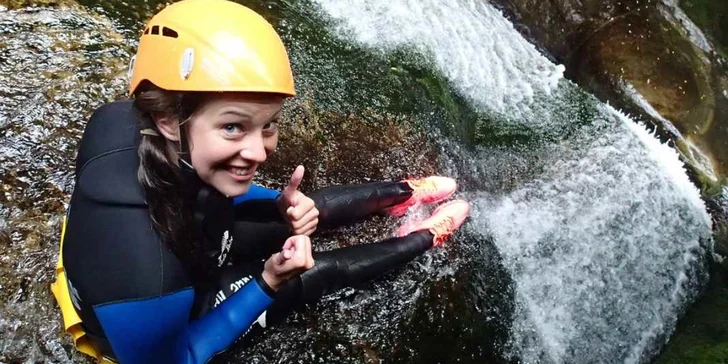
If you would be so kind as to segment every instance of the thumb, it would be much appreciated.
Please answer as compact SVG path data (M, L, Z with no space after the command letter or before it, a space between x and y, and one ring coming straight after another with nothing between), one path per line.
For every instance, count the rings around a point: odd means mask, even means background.
M283 258L283 260L288 260L292 258L294 251L291 249L283 249L281 252L281 254Z
M283 251L276 253L271 256L272 261L274 265L278 267L284 264L287 259L286 258L283 253Z
M295 248L286 248L284 247L281 251L275 254L274 255L274 262L277 266L281 266L286 263L285 262L289 260L293 257L295 250Z
M297 201L292 201L292 199L295 195L295 193L298 189L303 178L305 172L305 168L300 164L293 172L289 181L287 185L283 191L283 198L288 199L289 205L293 205Z
M301 236L290 236L285 242L280 253L276 254L279 256L277 261L279 265L283 264L287 260L291 259L296 251L299 244L298 242L301 238Z

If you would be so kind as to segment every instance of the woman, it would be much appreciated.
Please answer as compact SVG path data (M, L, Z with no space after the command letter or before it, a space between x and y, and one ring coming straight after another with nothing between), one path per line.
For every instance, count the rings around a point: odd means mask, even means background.
M407 263L433 246L441 245L464 221L470 209L465 201L452 201L437 208L430 218L400 227L395 239L312 254L309 236L317 229L349 223L370 214L384 211L399 216L414 204L439 202L453 194L457 185L449 178L434 177L418 180L331 187L306 196L297 189L305 170L298 166L282 194L251 184L257 169L277 147L277 123L285 97L295 96L289 61L280 38L262 17L241 5L223 0L186 0L167 7L152 19L140 39L138 52L132 64L130 92L134 100L119 101L100 107L92 116L82 138L76 165L76 184L63 229L57 279L52 288L64 315L64 323L79 349L102 360L126 363L204 363L250 331L280 321L295 307L333 291L371 279Z

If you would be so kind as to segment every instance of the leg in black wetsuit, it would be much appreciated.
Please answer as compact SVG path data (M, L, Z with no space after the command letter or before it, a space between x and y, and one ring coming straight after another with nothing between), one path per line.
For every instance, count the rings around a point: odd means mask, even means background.
M312 252L315 263L313 268L286 282L276 295L275 301L266 312L266 321L267 325L280 323L294 310L306 304L315 302L323 296L343 288L350 287L372 280L406 264L432 247L434 236L428 231L419 231L403 237L392 238L379 242L341 248L323 252ZM202 315L215 307L245 284L250 278L263 270L263 260L229 267L221 274L218 290L204 293L204 303L197 315Z
M280 322L291 312L296 308L304 304L313 303L323 296L346 287L351 287L376 278L390 271L403 266L432 247L433 243L433 235L428 231L419 231L403 237L388 239L380 242L347 247L324 252L313 252L315 266L299 276L288 281L278 292L275 301L267 311L266 319L269 324L275 324Z
M373 279L402 266L429 249L433 243L433 235L426 230L401 237L388 239L377 243L359 245L322 252L313 252L315 265L312 269L289 281L279 290L275 301L265 314L268 324L280 323L290 312L304 304L314 302L324 295L346 287L354 286ZM249 206L236 217L235 235L245 242L232 252L238 257L236 264L222 272L217 289L198 293L202 301L197 315L201 315L213 308L236 291L252 276L262 271L264 260L274 253L279 252L284 242L290 235L288 227L280 218L275 204L269 201L261 203L253 208ZM349 224L403 202L411 197L413 191L406 182L376 182L359 185L336 186L318 190L310 195L320 212L320 226L327 228ZM274 215L278 220L270 220Z
M331 228L350 224L370 215L381 212L385 209L406 201L412 196L413 189L405 182L376 182L358 185L332 186L315 191L310 195L319 211L319 226L323 229Z
M321 189L314 192L309 195L314 201L319 213L319 225L317 231L333 228L350 224L403 202L412 197L412 189L406 182L375 182L357 185L334 186ZM272 200L263 200L245 204L245 208L236 210L235 217L234 237L238 241L233 245L231 253L236 261L249 261L267 258L281 249L284 242L291 235L288 225L281 217L276 203Z

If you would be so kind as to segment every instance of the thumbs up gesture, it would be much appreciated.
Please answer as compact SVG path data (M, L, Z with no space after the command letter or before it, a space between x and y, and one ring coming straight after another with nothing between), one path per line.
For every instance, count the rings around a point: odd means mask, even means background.
M305 170L303 166L298 166L294 171L287 186L285 187L279 200L279 208L282 214L288 221L293 235L310 235L317 229L319 212L315 205L313 200L302 193L298 189L304 175Z
M281 252L274 254L265 262L262 276L266 283L275 291L279 289L285 281L313 267L315 263L313 259L310 238L303 235L296 235L288 238L284 244Z

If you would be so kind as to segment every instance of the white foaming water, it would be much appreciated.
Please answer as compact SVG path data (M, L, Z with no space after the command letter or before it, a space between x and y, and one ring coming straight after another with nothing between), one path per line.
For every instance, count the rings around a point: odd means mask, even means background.
M524 40L500 13L485 2L472 0L446 1L369 1L315 0L329 14L340 21L338 33L373 48L388 50L398 47L410 47L433 59L435 67L481 112L503 122L517 122L535 129L573 125L573 135L543 149L543 171L502 196L483 191L472 194L473 211L470 227L492 238L515 285L515 312L510 332L510 353L527 363L616 362L630 363L648 361L672 331L680 311L696 294L704 251L711 243L711 222L696 188L690 183L676 153L624 115L591 99L572 102L575 87L567 82L558 82L564 69L551 63ZM479 156L450 156L454 159L471 160L457 173L481 178L492 177L486 170L500 168L511 160L498 161L490 149Z
M512 25L494 8L480 0L444 1L428 1L412 0L396 1L316 0L334 18L345 20L338 32L345 33L353 32L358 42L387 51L402 46L413 47L418 51L432 57L436 65L462 94L469 98L475 105L506 116L511 120L517 119L535 121L528 105L537 94L547 94L556 87L563 75L564 67L555 65L540 55L534 46L518 36Z
M525 362L637 362L648 360L664 334L671 333L680 309L694 294L697 278L693 270L703 255L701 238L709 242L711 223L697 192L687 178L675 152L658 141L643 128L607 106L600 106L601 113L594 122L601 128L599 138L584 138L568 147L571 158L550 165L540 179L526 184L506 196L475 198L473 220L477 230L490 232L515 281L517 302L511 340L515 353Z

